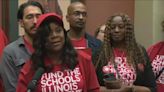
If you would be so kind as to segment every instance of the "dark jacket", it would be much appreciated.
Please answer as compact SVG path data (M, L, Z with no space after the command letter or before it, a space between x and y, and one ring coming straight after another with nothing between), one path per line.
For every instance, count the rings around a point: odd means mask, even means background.
M102 42L94 37L87 33L85 33L85 37L87 41L87 45L90 49L91 47L92 55L92 61L95 55L96 56L98 51L100 48L102 44ZM67 30L68 33L70 30Z
M88 47L92 49L92 56L93 56L95 55L100 48L102 43L101 41L95 38L87 33L86 32L85 36L87 40L88 44ZM92 57L92 58L93 58L93 57Z

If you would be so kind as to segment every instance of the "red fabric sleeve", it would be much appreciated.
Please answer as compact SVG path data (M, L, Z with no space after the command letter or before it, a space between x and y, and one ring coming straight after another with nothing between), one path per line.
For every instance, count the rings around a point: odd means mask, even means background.
M4 92L4 88L3 83L1 77L0 79L0 92Z
M4 47L7 45L8 41L6 36L1 28L0 29L0 58L1 58ZM1 78L0 76L0 92L4 92L4 88L2 79Z
M157 83L157 92L164 92L164 84Z
M84 87L84 92L100 92L100 88L97 78L95 70L93 65L91 59L86 59L85 56L83 56L79 55L79 59L78 57L80 67L81 69L84 80L84 84L85 82Z
M7 45L8 41L8 40L2 29L0 27L0 57L1 57L4 47Z
M31 70L31 66L32 62L30 61L28 61L23 67L21 70L20 75L19 73L18 84L17 85L16 92L27 92L27 86L30 81L31 81L34 74L34 71Z
M99 85L96 74L95 70L91 61L90 63L89 61L88 66L89 64L88 68L91 68L89 70L91 71L88 71L88 76L89 76L87 80L88 84L87 82L88 86L87 84L88 88L88 91L91 92L89 91L95 92L99 92Z

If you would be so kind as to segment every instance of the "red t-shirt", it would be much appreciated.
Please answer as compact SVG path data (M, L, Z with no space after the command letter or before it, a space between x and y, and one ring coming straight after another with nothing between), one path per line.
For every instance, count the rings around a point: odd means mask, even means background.
M69 91L73 92L75 91L82 92L83 84L83 80L80 68L79 69L79 65L73 70L68 69L62 70L62 65L57 65L50 71L52 72L44 73L42 76L39 82L38 81L37 91L35 92L69 92ZM48 59L46 59L45 63L46 61L49 65L49 62L52 62Z
M120 78L123 84L127 85L128 86L133 85L133 83L136 79L136 74L135 70L132 65L130 65L127 63L126 54L124 51L120 51L119 49L114 49L115 61L116 67L117 65L117 70L115 69L114 64L113 64L109 61L107 65L103 67L103 72L106 74L110 73L114 73L116 78L118 79Z
M159 73L164 67L164 41L162 42L160 42L150 47L147 51L150 58L151 62L153 68L152 69L155 75L155 76L159 75ZM157 88L158 92L164 92L164 72L162 72L158 78L156 80L157 84Z
M86 41L85 37L81 37L81 38L77 40L78 39L71 39L72 45L73 45L75 49L83 49L87 48L87 39Z
M61 92L81 92L81 88L82 90L82 92L99 92L99 85L97 79L97 78L94 67L91 61L91 59L87 58L84 57L86 56L80 56L78 57L79 63L76 68L72 71L71 70L67 70L61 71L61 65L54 67L51 72L47 73L44 73L39 81L39 83L37 86L37 91L34 92L58 92L57 90L65 90L63 91L58 91ZM32 79L34 75L34 71L31 71L31 66L32 62L30 61L28 61L23 67L21 70L18 81L18 83L17 87L16 92L27 92L27 86L28 84ZM48 65L52 63L48 62L45 64ZM72 90L70 89L75 90L77 91L69 91L67 90ZM55 90L56 91L49 91L51 90Z
M85 37L81 37L81 38L77 40L78 39L71 39L72 44L74 48L75 49L76 49L78 53L84 56L89 59L91 59L92 52L90 48L88 48L87 43L87 39L86 41Z

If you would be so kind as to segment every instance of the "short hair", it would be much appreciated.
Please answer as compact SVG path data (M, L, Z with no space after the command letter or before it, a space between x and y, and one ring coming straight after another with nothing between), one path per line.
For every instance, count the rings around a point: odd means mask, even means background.
M67 11L68 16L70 13L70 11L72 11L73 6L77 4L81 4L85 6L86 8L86 6L83 2L79 1L74 1L68 6Z
M19 8L17 14L17 19L20 20L18 19L23 19L24 9L29 6L35 6L39 8L40 8L41 12L44 13L44 10L42 6L39 2L33 1L29 1L27 2L22 4Z

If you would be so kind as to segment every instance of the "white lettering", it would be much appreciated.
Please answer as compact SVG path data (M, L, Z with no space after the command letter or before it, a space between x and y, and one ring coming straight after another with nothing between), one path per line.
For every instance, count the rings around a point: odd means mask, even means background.
M81 81L81 74L79 68L75 68L72 72L72 70L57 71L54 73L50 72L52 73L45 73L42 75L41 82L41 86L42 88L41 87L42 92L82 92L81 88L80 90L77 83Z
M58 78L59 85L60 84L64 84L65 83L64 78Z

